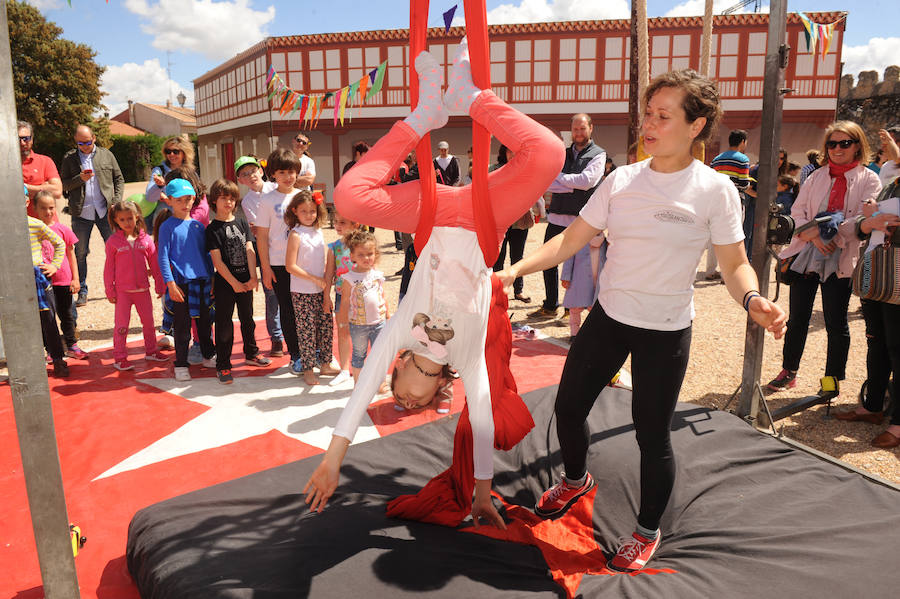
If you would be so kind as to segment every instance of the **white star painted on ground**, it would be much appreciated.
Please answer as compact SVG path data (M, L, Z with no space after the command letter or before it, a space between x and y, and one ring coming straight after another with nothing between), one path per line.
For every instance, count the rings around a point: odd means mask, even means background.
M309 387L285 369L264 377L256 376L236 377L232 385L224 386L214 377L195 378L188 382L179 382L172 379L138 379L144 383L210 408L175 431L134 454L97 477L96 480L174 458L222 446L276 430L289 437L324 450L331 441L333 428L352 391L352 380L334 387L326 385L331 378L323 378L320 385ZM381 437L376 428L366 412L353 442L358 443Z

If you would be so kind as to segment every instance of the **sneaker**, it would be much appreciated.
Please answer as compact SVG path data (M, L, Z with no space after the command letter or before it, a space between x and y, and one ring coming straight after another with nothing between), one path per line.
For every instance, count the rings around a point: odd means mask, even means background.
M290 370L292 374L299 376L303 376L303 371L302 362L300 358L296 358L291 361Z
M566 511L574 504L576 500L591 490L595 484L592 477L588 472L585 482L580 486L571 486L563 479L544 493L538 502L535 507L535 513L540 516L546 518L563 514Z
M85 293L79 292L75 304L76 307L82 307L86 305L87 301L87 294L88 293L84 292Z
M176 381L187 381L191 380L190 372L188 367L177 367L177 365L174 369L174 377Z
M234 380L230 370L226 369L227 370L223 370L217 371L217 377L219 382L223 384L232 384Z
M328 383L330 387L331 386L336 386L348 381L352 381L352 373L348 370L343 370Z
M52 363L53 363L53 376L61 378L65 378L70 376L70 372L65 360L61 359L54 359Z
M796 380L797 372L786 369L782 369L782 371L765 386L772 391L776 391L793 388L796 386L797 382Z
M128 371L133 369L135 366L126 359L113 363L114 368L120 371Z
M217 357L213 356L208 358L202 358L201 362L202 366L206 368L215 369L217 363L216 358Z
M174 338L170 335L163 335L157 342L158 347L163 348L174 349Z
M280 357L284 356L284 352L282 340L273 340L269 356L273 357Z
M272 361L268 358L265 357L260 354L258 354L251 358L245 358L245 364L262 367L270 365Z
M145 355L145 361L162 362L167 362L169 358L161 352L159 351L152 353Z
M608 564L609 567L620 572L634 572L643 568L652 557L659 546L662 535L658 533L655 539L651 540L645 538L637 532L634 532L632 536L624 541L613 558Z
M531 318L539 318L543 319L552 318L558 318L558 308L548 309L543 306L531 312L526 315Z
M76 359L87 359L88 354L85 352L75 343L65 352L66 356Z
M189 364L193 365L197 365L203 363L204 359L201 349L199 345L195 343L190 346L188 353L187 360Z

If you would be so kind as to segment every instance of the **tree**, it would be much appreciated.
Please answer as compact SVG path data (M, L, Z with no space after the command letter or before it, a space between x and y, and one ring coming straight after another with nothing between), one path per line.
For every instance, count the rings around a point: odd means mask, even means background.
M90 47L61 38L62 29L54 23L47 21L37 9L25 3L12 0L7 5L14 90L18 119L28 121L34 126L35 147L38 152L51 155L58 161L66 149L72 147L72 137L76 124L93 122L92 114L102 106L99 82L104 69L93 60L96 54Z

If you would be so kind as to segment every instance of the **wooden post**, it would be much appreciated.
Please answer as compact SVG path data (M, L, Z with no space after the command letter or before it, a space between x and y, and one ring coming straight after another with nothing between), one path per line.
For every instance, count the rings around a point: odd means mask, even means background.
M0 239L0 319L5 345L16 349L7 353L9 376L18 439L45 597L49 599L76 599L80 597L72 547L55 435L49 390L38 316L36 291L25 210L20 153L17 146L16 109L14 101L6 0L0 0L0 115L0 145L7 147L0 152L0 171L4 175L0 184L0 220L6 224Z
M711 55L711 39L713 27L713 0L705 0L705 8L703 20L703 26L701 42L700 74L709 78L710 61Z
M782 119L784 84L784 74L789 48L785 45L786 33L786 0L772 0L770 8L761 126L760 153L751 263L759 279L761 295L767 296L770 272L770 257L766 249L766 237L770 207L776 196L778 152ZM747 317L741 392L737 414L755 422L758 414L760 397L757 391L761 372L765 335L765 331Z
M629 77L629 105L630 123L628 133L628 147L630 147L640 139L640 99L649 82L648 43L648 37L646 7L646 0L632 0Z

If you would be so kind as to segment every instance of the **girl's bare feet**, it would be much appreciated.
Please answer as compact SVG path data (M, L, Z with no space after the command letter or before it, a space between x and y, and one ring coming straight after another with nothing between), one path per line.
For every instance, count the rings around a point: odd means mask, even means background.
M312 369L303 371L303 377L304 381L307 385L312 386L317 385L319 382L318 378Z
M332 364L324 364L319 366L319 374L325 376L331 376L339 374L341 372L340 368Z

